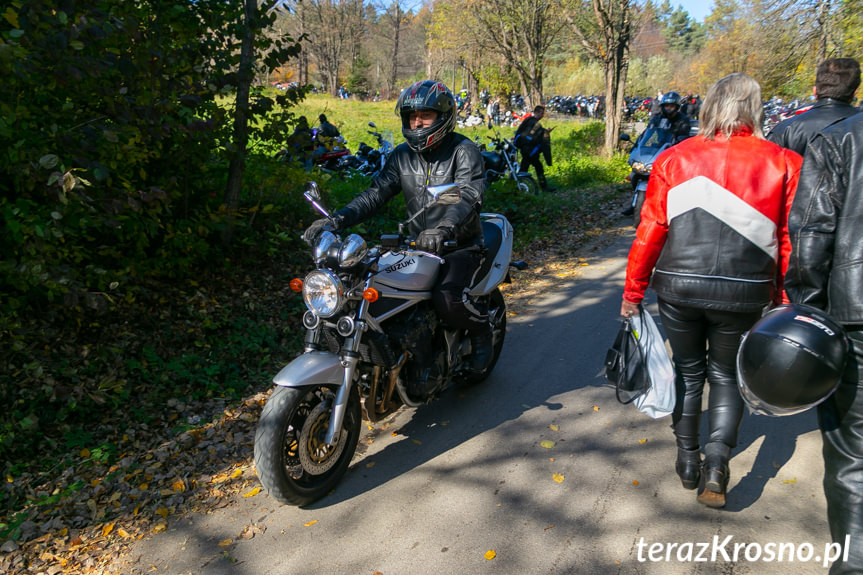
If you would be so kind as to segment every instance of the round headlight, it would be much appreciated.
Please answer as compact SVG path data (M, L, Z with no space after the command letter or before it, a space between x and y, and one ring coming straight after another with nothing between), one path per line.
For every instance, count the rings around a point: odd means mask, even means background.
M368 252L366 241L360 236L356 234L350 234L342 244L339 254L339 264L343 267L349 268L360 262Z
M338 238L330 231L326 230L321 233L318 238L314 247L314 261L318 263L322 261L326 256L327 252L334 242L336 242Z
M340 279L333 273L327 270L315 270L306 276L303 287L303 299L309 310L320 317L330 317L339 311L345 302L345 289Z

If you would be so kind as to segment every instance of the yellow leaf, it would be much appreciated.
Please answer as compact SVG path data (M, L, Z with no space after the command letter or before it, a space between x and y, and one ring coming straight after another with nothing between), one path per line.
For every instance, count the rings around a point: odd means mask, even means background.
M79 456L83 458L89 458L91 454L90 453L89 449L85 448L79 452Z
M139 485L138 488L140 491L144 491L148 490L148 485L147 483L143 483Z
M164 507L157 509L156 513L166 519L169 514L170 513L168 509Z
M112 503L119 500L121 498L122 494L119 492L114 492L110 498L108 499L109 503Z
M230 478L233 479L240 477L242 474L243 473L241 469L237 469L231 474Z
M647 443L648 440L645 438L641 439L639 439L638 442L639 444L643 444Z
M13 483L14 481L13 477L12 476L7 474L7 478L6 479L8 483Z
M219 542L218 545L219 546L223 547L230 546L233 542L233 540L231 539L226 539L224 540Z
M555 442L550 440L543 440L540 444L543 448L550 449L554 447L555 446Z
M118 528L117 532L121 537L126 538L130 537L130 535L126 530L122 528Z
M92 487L96 487L101 484L101 480L95 478L90 480L90 484Z
M165 523L158 523L153 529L153 533L157 533L165 531L167 527Z
M374 426L369 424L367 424L367 426L368 430L372 431L374 430Z
M366 464L366 468L370 468L374 467L376 462L372 461Z
M565 477L564 475L560 474L553 474L553 480L558 483L562 483L564 481Z
M180 479L176 480L172 485L173 490L179 492L184 492L186 489L185 483Z
M114 528L115 524L114 522L102 526L102 537L106 536L112 532Z
M792 479L783 480L782 483L785 484L796 484L796 478L792 478Z
M398 432L397 431L393 431L391 434L392 437L394 437L398 435Z
M317 521L319 520L313 520L309 522L304 524L305 527L311 526L319 522Z
M554 462L555 460L555 458L554 457L550 457L549 460L550 462Z
M635 486L638 486L639 484L640 483L636 480L633 480L632 484Z
M59 531L59 535L62 537L66 536L68 533L68 528L64 527Z
M242 496L245 498L252 497L256 495L261 491L260 487L256 487L247 493Z
M552 424L548 427L553 431L559 431L559 426L555 425L556 424Z
M597 412L599 411L599 407L595 405L592 408L593 410Z
M493 550L488 550L484 555L485 559L490 560L494 559L496 556L496 552Z

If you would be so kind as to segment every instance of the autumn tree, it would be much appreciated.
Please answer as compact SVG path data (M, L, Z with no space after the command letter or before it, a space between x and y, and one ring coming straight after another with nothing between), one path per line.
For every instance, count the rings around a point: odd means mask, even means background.
M617 148L624 101L624 95L630 55L630 44L639 24L639 7L634 0L581 0L574 3L571 11L565 11L565 17L571 30L591 58L601 63L605 78L606 124L605 131L605 152L609 155Z

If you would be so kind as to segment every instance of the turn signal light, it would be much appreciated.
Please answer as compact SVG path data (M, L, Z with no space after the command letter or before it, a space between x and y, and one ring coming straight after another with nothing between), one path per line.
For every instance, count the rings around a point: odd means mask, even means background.
M363 299L371 303L372 303L378 300L379 294L377 290L373 288L369 288L363 291Z
M289 282L289 286L291 290L298 293L302 292L303 286L303 280L298 278L294 278Z

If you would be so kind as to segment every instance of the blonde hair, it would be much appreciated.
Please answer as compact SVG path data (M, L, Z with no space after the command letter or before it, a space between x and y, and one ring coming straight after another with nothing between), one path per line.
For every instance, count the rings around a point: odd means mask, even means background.
M764 139L762 127L763 117L763 108L760 85L751 77L742 73L733 73L721 79L712 85L708 91L701 109L699 134L713 141L718 133L727 138L742 128L749 128L756 137Z

